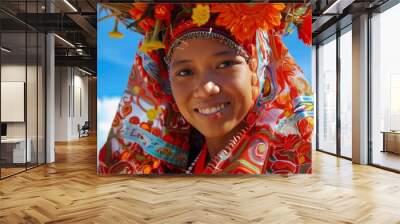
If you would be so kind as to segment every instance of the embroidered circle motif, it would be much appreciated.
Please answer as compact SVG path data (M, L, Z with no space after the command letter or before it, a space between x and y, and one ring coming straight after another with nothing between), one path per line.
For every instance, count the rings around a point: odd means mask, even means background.
M248 153L251 162L252 162L258 165L263 165L265 160L265 154L267 153L268 147L264 142L262 139L254 139L249 148Z

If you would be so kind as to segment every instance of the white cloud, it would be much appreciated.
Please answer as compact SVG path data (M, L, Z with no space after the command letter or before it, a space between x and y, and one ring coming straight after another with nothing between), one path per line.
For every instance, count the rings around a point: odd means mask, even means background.
M98 98L97 103L97 144L98 150L104 144L107 138L108 133L110 129L120 101L120 97L113 97L111 98Z

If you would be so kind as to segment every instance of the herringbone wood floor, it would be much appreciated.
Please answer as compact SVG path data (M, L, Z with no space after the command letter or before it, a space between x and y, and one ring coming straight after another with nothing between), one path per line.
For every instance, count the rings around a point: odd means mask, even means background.
M57 144L56 151L57 163L40 167L7 179L0 181L0 223L172 223L380 223L400 223L400 175L375 168L366 166L352 165L351 162L318 152L314 153L314 174L310 175L281 176L199 177L164 176L152 177L133 177L129 176L97 177L96 172L96 139L92 137L67 144Z

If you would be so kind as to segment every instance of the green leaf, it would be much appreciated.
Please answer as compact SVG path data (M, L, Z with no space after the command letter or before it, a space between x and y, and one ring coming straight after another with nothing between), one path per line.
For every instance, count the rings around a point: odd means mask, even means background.
M297 9L294 13L295 16L300 16L304 15L307 11L308 7L306 4L305 6L303 6Z

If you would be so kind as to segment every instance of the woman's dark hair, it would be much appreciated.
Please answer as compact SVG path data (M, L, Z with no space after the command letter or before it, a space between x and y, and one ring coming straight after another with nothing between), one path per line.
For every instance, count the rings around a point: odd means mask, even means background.
M189 142L190 148L187 166L188 167L190 166L192 162L193 162L200 152L205 140L204 136L196 129L193 127L192 126L190 131L189 138Z

